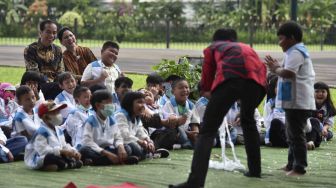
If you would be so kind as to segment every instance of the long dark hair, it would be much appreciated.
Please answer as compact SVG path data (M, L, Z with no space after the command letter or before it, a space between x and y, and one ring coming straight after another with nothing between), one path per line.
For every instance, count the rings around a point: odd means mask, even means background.
M145 97L143 93L139 92L130 92L126 93L121 103L121 107L127 112L130 118L132 118L134 114L133 109L133 104L135 100L140 99L144 99ZM133 123L135 119L131 119L132 121Z
M316 82L314 85L314 89L325 89L327 92L327 97L325 102L324 102L327 108L327 109L329 116L329 117L334 116L336 115L336 110L334 105L331 99L330 91L329 87L326 83L322 82Z

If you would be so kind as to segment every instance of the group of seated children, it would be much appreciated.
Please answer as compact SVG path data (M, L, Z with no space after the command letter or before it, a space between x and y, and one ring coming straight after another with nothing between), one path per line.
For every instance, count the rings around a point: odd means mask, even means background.
M179 76L172 75L164 80L157 74L150 74L146 80L146 87L134 92L132 88L133 82L129 77L119 77L115 82L115 92L111 93L105 86L97 85L90 87L78 86L74 76L68 72L61 73L58 77L58 84L63 91L57 95L53 101L45 101L41 92L39 74L29 71L24 73L21 84L17 89L9 83L0 84L0 126L0 162L9 162L20 158L23 151L25 164L32 169L57 170L69 168L79 168L83 165L137 164L141 160L149 158L169 157L169 150L181 148L192 149L197 139L199 132L203 125L202 121L205 109L210 98L209 94L204 94L194 103L189 99L190 89L188 82ZM329 87L321 81L314 85L317 110L310 119L306 131L308 150L319 146L322 140L330 140L333 136L331 129L336 111L330 97ZM283 110L275 108L275 93L277 82L276 76L269 79L269 92L265 104L264 121L266 132L264 139L266 145L277 147L287 147L285 128L285 115ZM240 102L236 101L229 111L226 117L233 144L244 144L240 121ZM260 114L256 108L255 117L259 133L262 125Z
M329 141L333 136L332 129L334 122L334 116L336 115L336 111L330 96L330 90L328 85L322 82L316 82L314 85L314 94L316 106L316 110L312 114L312 115L307 121L307 126L305 129L307 143L306 144L308 150L313 150L317 147L319 147L322 141ZM288 147L287 140L285 124L285 113L283 109L275 108L275 102L277 86L277 77L272 77L272 75L269 79L269 89L268 98L265 103L264 112L264 122L266 130L265 139L265 143L267 146L280 147Z

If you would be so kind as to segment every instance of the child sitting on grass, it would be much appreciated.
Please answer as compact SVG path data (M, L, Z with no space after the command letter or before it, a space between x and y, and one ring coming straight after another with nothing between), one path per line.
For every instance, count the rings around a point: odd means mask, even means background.
M0 83L0 127L3 131L7 138L10 138L12 130L12 123L15 113L17 110L19 106L15 101L15 93L16 89L12 84L8 83Z
M181 145L183 149L184 148L191 149L196 141L199 131L200 120L195 110L194 104L188 99L190 92L189 86L188 82L184 79L179 79L174 81L172 85L172 91L174 96L170 98L170 100L164 105L162 109L163 113L165 119L169 118L171 115L175 115L177 117L176 126L178 130L178 134L177 143Z
M94 111L92 115L90 115L85 124L84 127L81 152L82 158L86 165L103 165L134 164L138 164L138 158L134 156L130 156L131 152L130 148L125 146L118 127L115 122L113 115L115 111L115 106L113 105L112 96L111 92L107 90L98 90L93 93L90 102Z
M67 104L67 106L65 109L61 110L61 113L63 118L63 122L64 122L70 112L74 109L75 109L76 104L75 100L73 96L73 93L76 87L76 81L73 75L69 72L65 72L58 75L57 79L58 79L59 86L63 91L59 94L56 96L55 101L56 104Z
M315 96L314 94L317 110L313 112L313 116L310 118L311 128L312 128L310 132L306 133L307 141L307 148L311 150L314 149L319 146L323 137L323 140L328 141L332 139L333 135L332 129L334 122L334 117L336 114L336 110L332 100L331 99L330 93L329 86L323 82L318 82L314 84Z
M35 103L36 105L36 100L35 95L33 91L30 87L26 85L21 85L16 91L16 97L18 102L21 106L17 111L14 117L13 124L13 131L12 135L15 136L21 135L27 137L28 141L29 140L31 139L33 135L40 126L41 122L40 118L38 117L38 113L34 111Z
M36 132L26 147L25 152L24 160L26 165L30 168L35 169L39 169L43 170L52 171L60 170L68 168L81 168L82 164L81 157L80 153L75 150L75 149L65 142L64 134L59 126L62 122L62 116L59 111L66 108L66 104L57 105L51 101L41 103L38 109L38 114L42 121L42 124Z
M89 88L80 86L77 86L75 90L74 91L73 95L76 101L76 108L71 112L69 114L64 124L65 128L71 139L71 144L78 150L80 149L82 140L84 125L84 124L89 116L93 114L93 112L91 108L90 100L91 96L91 92Z
M153 142L150 138L144 127L142 126L141 115L144 114L145 108L145 97L142 93L138 92L130 92L125 95L124 99L121 104L122 109L115 114L116 123L118 125L125 144L129 145L132 151L132 154L142 159L146 158L148 153L149 157L154 155L157 153L159 157L168 157L169 153L168 150L160 149L156 150Z

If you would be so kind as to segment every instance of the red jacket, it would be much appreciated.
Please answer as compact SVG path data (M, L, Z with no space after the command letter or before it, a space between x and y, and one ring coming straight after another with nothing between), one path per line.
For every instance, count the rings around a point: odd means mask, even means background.
M250 79L262 86L266 89L266 67L254 50L249 46L245 44L236 42L224 41L218 41L213 43L208 47L204 51L204 61L202 69L202 74L201 85L203 91L212 91L220 84L229 79L236 78Z

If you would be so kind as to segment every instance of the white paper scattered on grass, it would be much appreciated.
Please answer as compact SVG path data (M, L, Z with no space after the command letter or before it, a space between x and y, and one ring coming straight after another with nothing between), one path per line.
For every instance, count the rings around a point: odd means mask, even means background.
M224 118L223 122L220 128L219 127L220 135L220 139L222 151L222 161L216 161L210 160L209 163L209 168L218 169L218 170L235 171L240 171L245 170L245 166L241 164L240 160L238 159L237 159L234 147L234 145L231 140L230 133L227 122L226 118ZM233 158L232 160L228 158L225 154L226 144L225 146L226 138L226 134L227 132L228 140L229 144L230 144L233 156Z

